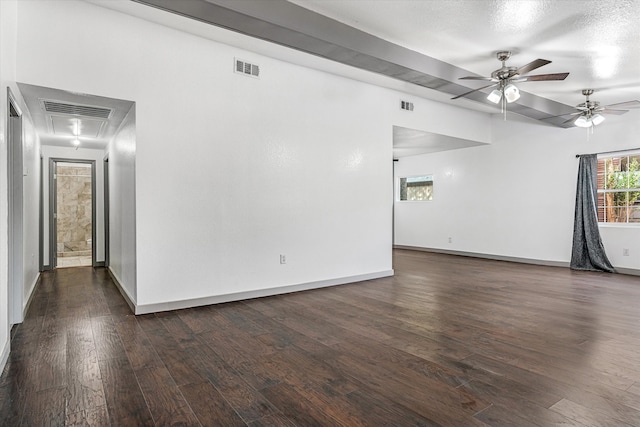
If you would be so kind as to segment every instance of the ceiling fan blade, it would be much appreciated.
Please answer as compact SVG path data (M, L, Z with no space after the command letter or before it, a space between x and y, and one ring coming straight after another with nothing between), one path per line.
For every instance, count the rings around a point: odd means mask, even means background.
M640 101L636 100L631 100L633 101L629 101L612 104L606 105L605 108L612 107L616 107L631 108L640 107Z
M564 124L571 122L576 120L574 119L576 118L572 117L562 123L563 124Z
M496 81L494 78L490 77L482 77L470 76L467 76L459 78L461 80L479 80L492 81Z
M627 113L630 110L625 110L609 109L605 107L606 108L596 111L599 113L609 114L620 115Z
M450 99L454 100L460 98L477 91L491 87L496 86L497 86L498 83L493 83L495 84L492 84L475 89L454 97Z
M567 72L565 73L556 73L537 75L526 76L521 78L513 79L517 82L538 81L546 81L559 80L563 80L570 74Z
M542 59L537 59L517 69L514 74L521 75L527 74L528 73L538 68L548 64L552 62L551 61Z

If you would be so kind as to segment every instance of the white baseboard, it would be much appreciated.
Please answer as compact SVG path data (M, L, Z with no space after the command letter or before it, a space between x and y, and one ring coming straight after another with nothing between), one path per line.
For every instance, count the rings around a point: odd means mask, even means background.
M132 313L136 314L136 303L134 298L132 298L122 284L116 273L115 273L110 266L107 270L110 276L121 294L130 308Z
M615 269L617 273L629 275L640 276L640 270L636 269L626 268L616 267Z
M556 267L569 267L569 262L565 262L533 259L498 255L471 252L459 251L435 248L431 248L399 245L394 245L394 249L403 249L427 252L455 255L503 261L522 263Z
M392 270L378 272L318 281L280 287L213 296L161 303L137 305L135 309L135 315L203 306L270 296L321 288L375 279L385 277L393 276L394 271Z
M6 341L4 344L2 352L0 355L0 374L4 373L4 369L8 360L10 352L10 345L11 333L10 330Z
M22 313L22 319L24 319L25 318L29 307L33 299L36 289L37 286L41 276L41 275L40 271L36 276L34 281L31 286L29 296L26 302L24 303Z
M564 262L534 259L515 257L469 252L458 251L435 248L430 248L398 245L394 245L394 249L402 249L445 254L480 258L493 260L523 263L537 265L570 268L570 262ZM615 267L616 273L629 275L640 276L640 270L627 268Z

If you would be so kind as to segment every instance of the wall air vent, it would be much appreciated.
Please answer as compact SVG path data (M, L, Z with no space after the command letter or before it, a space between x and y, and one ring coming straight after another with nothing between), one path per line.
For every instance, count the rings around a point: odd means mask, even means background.
M71 104L58 101L40 99L44 111L48 113L60 114L104 119L108 119L112 113L112 109L101 107L76 104Z
M258 78L260 70L258 65L253 64L237 58L235 58L235 69L234 67L236 73L242 74L256 78Z
M404 101L400 101L400 107L402 110L413 111L414 109L414 105L412 102Z

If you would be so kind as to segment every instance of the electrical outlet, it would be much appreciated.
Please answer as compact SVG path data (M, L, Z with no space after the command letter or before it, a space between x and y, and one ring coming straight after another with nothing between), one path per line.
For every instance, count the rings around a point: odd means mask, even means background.
M448 239L448 243L452 243L452 239L450 236Z
M286 264L286 256L283 254L281 254L280 257L280 264Z
M623 248L623 256L629 256L629 249L627 248Z

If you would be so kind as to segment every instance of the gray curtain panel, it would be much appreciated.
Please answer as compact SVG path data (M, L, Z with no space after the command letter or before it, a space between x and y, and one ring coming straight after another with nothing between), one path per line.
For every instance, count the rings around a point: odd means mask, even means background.
M606 255L600 236L597 217L597 155L580 155L577 185L572 254L570 268L576 270L615 272Z

